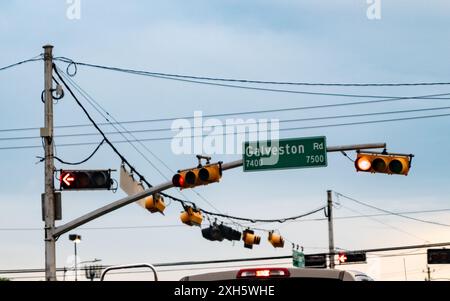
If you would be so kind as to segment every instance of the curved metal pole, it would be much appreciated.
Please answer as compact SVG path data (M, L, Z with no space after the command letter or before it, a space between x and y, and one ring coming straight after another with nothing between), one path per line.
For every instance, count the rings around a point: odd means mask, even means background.
M107 272L114 270L128 269L131 268L138 268L147 267L153 271L154 275L155 281L158 281L158 278L156 269L153 265L145 263L140 263L142 264L138 264L122 265L109 267L105 269L102 273L100 280L100 281L104 281L104 278Z

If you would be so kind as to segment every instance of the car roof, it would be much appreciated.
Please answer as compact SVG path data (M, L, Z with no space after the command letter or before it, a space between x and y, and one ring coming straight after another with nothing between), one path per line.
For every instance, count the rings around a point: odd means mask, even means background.
M347 281L355 281L355 277L350 273L344 270L330 269L301 268L288 268L291 278L301 278L324 279L331 279ZM199 274L195 275L187 276L181 279L181 281L212 281L233 280L237 279L237 275L240 270L229 270L231 271L214 272ZM277 269L275 268L271 267L267 269ZM261 267L261 269L268 268L266 267Z

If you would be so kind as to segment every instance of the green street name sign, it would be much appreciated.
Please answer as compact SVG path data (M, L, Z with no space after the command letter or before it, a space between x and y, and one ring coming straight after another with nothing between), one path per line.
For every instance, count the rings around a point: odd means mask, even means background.
M327 167L327 159L326 136L315 137L293 138L267 141L247 142L244 143L243 158L243 168L244 172L255 171L283 169L298 168Z
M293 250L293 266L296 267L301 268L305 268L305 257L303 253L304 252L298 252L300 251Z

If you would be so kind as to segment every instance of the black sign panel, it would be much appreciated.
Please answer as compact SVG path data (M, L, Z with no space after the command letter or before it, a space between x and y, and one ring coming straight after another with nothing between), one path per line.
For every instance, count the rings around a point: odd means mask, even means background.
M305 255L305 267L316 268L326 268L326 255Z
M428 264L450 264L450 249L428 249L427 252L427 260Z

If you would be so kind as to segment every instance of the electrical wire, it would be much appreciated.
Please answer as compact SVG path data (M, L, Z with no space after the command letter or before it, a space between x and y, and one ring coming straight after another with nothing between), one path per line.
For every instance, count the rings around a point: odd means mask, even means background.
M389 122L395 122L417 120L433 118L447 117L450 116L450 113L446 114L442 114L419 116L407 117L403 118L387 119L367 121L330 124L310 126L287 128L278 129L280 132L323 128L327 128L347 126L373 124ZM171 140L175 137L156 137L154 138L145 138L125 140L116 140L111 142L115 144L134 142L141 141L139 142L154 141L164 141ZM248 132L234 133L213 134L211 135L206 134L202 135L182 136L176 138L191 138L195 137L218 136L224 136L234 134L234 135L239 134L257 133L259 131L246 131ZM24 145L20 146L0 147L0 151L4 150L33 149L42 147L39 145ZM60 144L59 147L83 146L96 145L96 142L81 142L79 143L70 143Z
M162 160L152 151L144 144L140 141L123 125L119 122L94 99L73 80L69 77L66 77L63 72L59 70L65 79L70 82L81 95L94 107L93 103L101 109L114 123L119 125L122 129L134 139L148 152L162 164L166 168L173 174L173 170ZM142 153L131 141L130 143L133 147L148 163L158 171L161 176L167 180L169 180L164 174L161 170L160 170L151 162L149 158ZM197 191L193 190L195 194L199 197L216 211L221 212L215 206L199 193ZM114 128L128 141L130 140L120 131L113 125ZM189 201L189 200L183 192L179 191L177 192ZM107 121L111 124L111 123L107 117L97 110ZM229 220L232 222L236 224L233 220Z
M366 217L369 219L393 229L400 232L415 238L427 243L429 243L431 242L418 236L412 233L398 227L397 227L373 217ZM358 214L363 215L362 213L357 210L355 210L346 206L341 205L343 206L342 207L354 213Z
M76 67L77 65L95 68L128 73L137 74L169 77L176 78L200 80L227 82L233 82L253 84L285 85L302 86L325 86L348 87L389 87L412 86L429 86L450 85L450 82L427 82L405 83L323 83L301 82L273 81L268 81L244 79L224 78L211 77L175 74L148 71L144 71L99 65L81 62L77 62L65 57L57 57L55 60L68 63L68 67L73 65L76 72Z
M92 153L86 158L80 161L76 162L68 162L63 160L56 156L54 156L52 157L60 162L60 163L68 165L79 165L84 163L91 159L100 148L103 144L105 142L104 138L98 145ZM40 162L42 162L46 159L43 157L36 157L40 159ZM55 152L56 150L56 144L54 144L55 146Z
M79 230L123 230L142 229L163 228L167 228L186 227L183 225L177 224L167 225L151 225L147 226L143 225L131 226L113 226L91 227L80 227ZM388 213L381 213L379 214L364 214L341 216L334 216L333 219L336 220L340 220L362 218L390 216L395 215ZM423 210L415 211L408 211L396 212L396 214L412 214L435 213L450 212L450 208L446 208L442 209ZM6 228L2 227L0 231L43 231L43 228ZM324 221L328 218L312 218L310 219L300 219L296 220L286 221L286 223L297 223L301 222ZM270 222L273 223L279 223L277 222ZM264 224L270 224L269 222Z
M245 111L202 115L204 118L221 117L262 114L266 113L285 112L303 110L318 109L336 107L356 105L363 105L384 102L390 102L403 100L422 99L427 96L446 95L450 95L450 93L443 93L439 94L435 94L419 96L387 98L379 100L365 101L342 103L334 103L321 105L303 106L286 108L261 110ZM178 119L194 119L194 116L179 116L177 117L169 117L152 119L138 120L122 121L117 123L123 124L146 123L156 122L171 121ZM25 131L34 130L38 130L40 127L29 127L23 128L0 129L0 132ZM55 126L55 128L70 128L91 127L93 124L74 124L72 125L65 125ZM104 123L98 123L98 125L106 125L117 124L113 122L108 122ZM424 109L422 110L438 110L446 108L444 107ZM381 112L378 114L387 114L389 113ZM331 120L332 116L325 118ZM353 115L347 117L358 117ZM344 115L338 118L343 118L346 116ZM360 115L359 117L368 115ZM301 122L305 120L297 120ZM405 109L403 113L407 112Z
M355 199L342 194L338 192L335 192L336 195L342 197L364 206L380 211L391 214L396 216L415 221L423 223L431 224L440 226L449 227L450 227L450 225L432 221L426 220L424 220L408 216L398 213L397 213L387 210L377 207Z
M127 131L121 124L116 121L114 117L101 107L98 102L97 102L85 91L80 88L74 81L67 77L65 79L70 81L74 87L91 105L95 109L96 109L99 114L109 122L109 119L100 111L103 110L105 114L120 126L123 130ZM147 157L130 141L126 135L114 125L111 125L117 130L116 134L121 134L138 153L157 171L161 176L167 180L167 178L161 170ZM153 152L148 149L149 152L155 157L157 156ZM102 135L107 135L104 131ZM60 73L64 76L63 72Z
M450 109L450 106L446 106L444 107L438 107L415 109L407 110L391 111L381 112L365 113L357 114L335 115L326 116L320 117L298 118L295 119L277 120L277 122L282 123L298 122L311 121L347 118L362 117L382 115L401 114L405 113L418 112L432 111L441 110L446 110ZM77 137L96 136L101 135L97 132L93 133L81 133L65 134L55 135L54 137L58 138ZM133 133L161 132L168 131L172 131L172 128L165 128L130 130L125 131L130 134ZM0 141L20 140L39 139L39 136L23 136L19 137L0 137ZM197 129L212 128L220 126L220 125L208 127L203 125L201 126L192 127L192 129ZM258 124L257 120L248 122L242 123L242 125L247 125ZM106 135L113 135L122 134L122 132L116 132L105 132ZM116 124L121 124L120 122L116 122Z
M39 55L34 57L26 60L20 61L16 63L6 66L0 68L0 71L3 71L17 66L31 62L33 62L43 60L43 54L41 54Z
M109 140L104 133L98 126L84 107L67 84L63 78L58 71L58 67L54 66L54 71L76 102L81 108L87 117L93 124L96 128L102 135L104 140L128 167L135 173L139 176L141 180L147 184L147 186L152 187L152 185L134 168ZM235 217L218 213L211 212L199 208L202 212L208 215L221 217L225 217L231 219L237 220L254 221L274 221L283 222L289 220L297 219L317 212L324 209L324 207L320 208L320 209L301 215L295 217L291 217L282 219L264 220L244 218L240 217ZM187 201L183 200L161 192L160 194L173 200L180 202L184 206ZM190 202L194 207L198 207L194 203Z
M296 220L316 213L321 211L325 209L327 207L321 207L319 208L311 211L300 215L284 218L278 219L254 219L239 217L210 212L203 209L200 209L202 212L208 215L220 217L225 217L230 218L235 220L246 221L253 223L261 222L264 223L273 223L271 222L283 223L287 221ZM263 230L267 231L268 230L262 229L259 230Z

